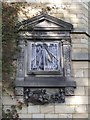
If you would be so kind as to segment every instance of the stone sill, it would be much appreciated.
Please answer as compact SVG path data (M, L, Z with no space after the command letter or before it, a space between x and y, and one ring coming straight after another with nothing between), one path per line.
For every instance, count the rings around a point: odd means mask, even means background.
M68 78L64 77L27 77L22 81L16 80L15 84L16 84L17 87L33 87L31 88L35 87L42 88L43 87L47 88L51 88L66 87L76 87L76 82L71 79L73 78L66 77Z

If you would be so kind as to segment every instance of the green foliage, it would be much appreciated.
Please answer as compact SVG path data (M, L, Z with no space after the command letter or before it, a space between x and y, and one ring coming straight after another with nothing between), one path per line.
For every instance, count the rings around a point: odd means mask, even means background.
M12 78L13 72L14 74L16 67L15 69L15 65L14 67L12 63L13 61L17 57L16 53L17 55L17 48L16 43L18 35L15 28L16 23L18 23L18 14L20 10L23 12L22 7L23 9L26 4L25 2L19 2L11 3L3 2L2 5L2 49L3 47L2 52L2 74L3 72L2 77L4 84L2 85L8 84L10 83L9 87L10 86L12 86L11 84L13 84L13 82L11 78ZM50 11L51 10L48 6L48 8L46 7L42 9L42 12ZM26 15L26 12L23 13Z
M15 26L18 21L18 11L21 9L19 8L23 5L20 3L7 3L3 2L2 5L2 73L3 85L5 85L5 83L8 84L10 84L12 87L11 83L13 83L11 77L12 79L13 72L15 72L15 69L12 63L13 61L13 57L14 57L16 52L14 51L17 51L16 44L17 39L18 35L15 31Z
M20 111L22 108L23 103L19 101L17 105L17 107Z
M3 120L7 119L8 117L9 120L13 120L13 119L17 120L21 120L19 118L18 112L17 114L16 106L14 105L12 105L10 109L7 109L6 112L3 108L2 113Z

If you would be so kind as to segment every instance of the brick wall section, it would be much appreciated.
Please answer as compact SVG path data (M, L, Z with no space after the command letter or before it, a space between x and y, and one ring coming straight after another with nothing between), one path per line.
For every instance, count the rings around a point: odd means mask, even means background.
M23 106L22 110L18 110L17 108L19 114L21 118L80 118L80 117L84 118L88 118L88 70L90 70L90 65L88 69L88 66L89 62L87 61L73 61L79 59L84 59L87 57L88 59L88 43L90 43L90 41L89 37L85 34L80 33L82 34L71 34L72 44L72 75L77 84L77 88L75 90L75 96L72 96L66 97L66 101L65 103L57 104L52 104L40 106L41 105L35 105L29 104L29 107ZM55 10L49 11L49 14L64 20L73 24L74 26L74 33L75 31L80 32L87 32L88 34L88 7L87 3L72 3L74 2L70 3L70 2L67 4L71 5L70 7L64 10ZM10 107L11 104L16 104L18 103L14 100L11 100L11 98L8 98L8 96L4 94L3 100L4 108L5 109L9 107ZM25 18L23 15L18 17L21 21L23 17L24 20ZM40 3L38 8L38 3L37 6L38 10L41 6L41 5ZM34 6L36 5L32 5L32 7ZM32 11L30 11L32 15ZM43 8L45 5L42 6Z

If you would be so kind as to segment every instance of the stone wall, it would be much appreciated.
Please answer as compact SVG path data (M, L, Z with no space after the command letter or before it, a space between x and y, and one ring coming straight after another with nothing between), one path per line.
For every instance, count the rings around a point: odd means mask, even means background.
M77 84L77 88L75 90L75 96L72 96L66 97L66 101L65 103L44 105L33 105L30 103L28 107L24 105L23 106L22 110L20 110L17 108L19 115L22 118L88 118L88 79L88 75L90 78L89 72L90 68L88 60L89 58L88 53L90 49L89 47L88 49L88 43L90 43L89 33L88 26L88 3L84 3L80 2L74 3L69 2L67 3L63 3L64 7L63 5L62 8L58 9L53 9L53 7L52 6L52 10L48 11L48 14L66 21L73 24L74 28L74 30L71 34L72 48L72 75ZM41 8L45 8L46 10L46 4L40 3L39 5L38 3L36 4L34 3L29 6L29 4L28 3L28 8L31 9L29 12L28 17L31 17L35 15L36 13L39 14ZM4 109L9 108L10 108L10 106L14 104L17 105L17 100L12 98L12 99L5 93L3 93L3 99ZM22 21L22 19L26 19L24 15L23 14L19 14L19 20ZM22 101L22 98L18 98L21 99ZM32 9L31 8L32 6Z

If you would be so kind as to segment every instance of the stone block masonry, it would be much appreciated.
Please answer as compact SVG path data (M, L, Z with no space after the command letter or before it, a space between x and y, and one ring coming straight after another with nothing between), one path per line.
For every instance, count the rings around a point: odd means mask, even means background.
M90 39L88 31L88 5L84 3L80 2L74 3L76 2L70 2L70 1L66 4L70 5L70 6L64 9L59 8L59 9L54 10L53 7L51 11L48 11L48 15L49 13L50 15L61 19L73 24L74 29L71 34L72 52L72 62L71 60L72 67L71 65L72 71L72 76L75 81L76 81L77 87L75 90L75 96L66 96L66 100L65 103L62 103L58 104L58 103L46 105L37 105L29 104L29 106L23 106L22 110L17 109L17 110L19 114L20 118L70 118L73 120L73 118L88 118L88 95L90 95L90 87L88 90L88 85L90 80L88 77L88 76L90 77L89 71L90 69L89 62L90 60L88 55L90 54L89 51L90 48L89 48L88 44L90 43ZM11 105L15 105L17 104L16 100L12 100L10 97L5 94L3 94L3 99L4 109L10 108ZM43 6L40 2L40 4L35 4L34 2L33 6L31 5L29 6L30 10L29 14L30 18L34 15L35 17L35 13L33 15L33 10L38 10L34 12L37 12L40 8L41 9L47 5L43 3ZM19 16L19 19L22 21L25 17L25 16L21 15L23 16ZM36 9L35 7L36 5ZM32 6L32 10L31 8ZM78 33L75 33L76 32Z
M39 113L40 115L40 106L38 105L33 106L35 105L31 106L30 104L28 107L28 113Z

